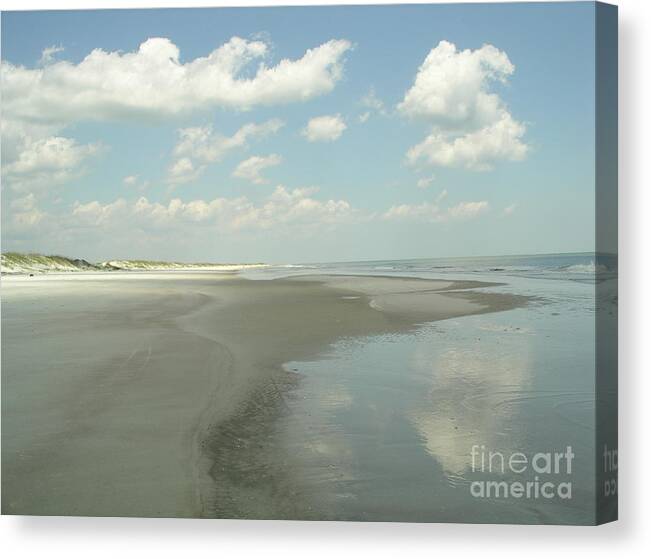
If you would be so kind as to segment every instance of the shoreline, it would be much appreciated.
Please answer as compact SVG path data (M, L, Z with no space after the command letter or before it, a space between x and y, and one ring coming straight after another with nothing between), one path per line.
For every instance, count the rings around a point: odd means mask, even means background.
M477 291L497 284L370 276L305 276L259 281L228 274L200 272L170 273L154 272L135 274L65 274L34 285L33 281L3 281L5 310L9 306L9 315L3 311L3 436L13 422L41 414L49 418L65 449L41 438L38 453L50 463L50 472L37 471L29 458L36 433L26 432L3 441L3 513L10 514L44 514L42 505L11 501L33 483L35 471L45 478L37 486L48 494L47 480L54 475L66 491L53 495L48 514L62 514L269 518L305 518L303 511L281 508L291 502L291 487L265 487L266 458L281 461L282 457L259 457L246 445L283 413L283 398L300 377L282 366L292 361L321 358L337 340L413 331L424 323L449 318L507 310L527 305L529 297ZM39 332L41 342L52 351L70 351L72 361L46 353L33 375L55 370L61 374L53 401L48 393L16 406L4 399L30 392L18 375L20 356L6 335L21 336L21 328L12 328L12 320ZM88 338L89 349L98 337L113 336L92 355L77 345L80 340L59 340L61 329ZM83 433L66 429L66 414L71 408L85 419ZM50 304L48 312L19 317L27 302ZM97 476L112 488L99 487L82 472L92 466L101 468ZM135 487L139 498L130 499L133 515L125 510L124 494ZM87 406L102 410L101 418L77 407L88 399ZM77 303L80 293L87 293L90 310ZM133 347L134 335L148 340L143 347ZM85 491L95 497L79 505L79 494ZM156 475L141 468L143 464L156 465ZM56 323L57 331L48 332L45 323ZM287 500L271 498L279 492L288 494ZM141 441L143 429L151 434ZM99 394L96 382L104 382Z

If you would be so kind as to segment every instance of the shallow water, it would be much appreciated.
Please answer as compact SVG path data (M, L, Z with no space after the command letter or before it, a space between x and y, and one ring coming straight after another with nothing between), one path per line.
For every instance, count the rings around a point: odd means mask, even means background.
M322 360L287 363L286 369L300 376L286 400L287 411L277 420L271 443L288 458L306 507L315 517L331 519L521 523L592 524L595 520L595 267L581 259L576 263L562 263L569 271L515 273L511 270L477 271L475 262L465 272L455 268L454 277L507 282L488 289L537 296L527 308L425 324L417 333L339 341ZM403 263L393 263L393 274L442 278L447 274L404 267ZM536 453L555 453L551 474L545 470L545 455L533 466L531 461ZM529 461L525 470L519 465L509 469L509 457L522 452ZM487 497L486 483L507 481L509 494L496 489ZM513 482L522 483L529 496L511 490ZM338 265L338 273L359 271ZM570 465L565 453L571 447ZM544 482L546 496L539 493ZM617 305L614 295L608 304Z

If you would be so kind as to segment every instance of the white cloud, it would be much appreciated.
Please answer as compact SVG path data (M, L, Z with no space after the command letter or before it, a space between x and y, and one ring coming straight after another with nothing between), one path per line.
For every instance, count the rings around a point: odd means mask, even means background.
M172 162L168 169L168 182L175 184L180 184L196 180L202 173L205 168L204 165L196 169L194 164L190 158L184 157Z
M19 230L24 230L33 228L40 224L45 216L45 214L37 208L32 209L27 211L15 213L12 217L14 227Z
M46 215L37 207L36 197L32 192L22 197L14 200L10 203L11 213L10 213L12 225L18 230L23 230L30 229L38 225Z
M525 158L528 148L523 140L525 126L513 118L502 99L489 89L493 82L505 83L515 70L506 53L491 45L485 45L478 49L458 51L455 45L442 40L428 55L418 70L414 83L398 106L398 110L407 117L424 120L431 126L431 131L424 141L408 150L407 161L412 164L422 161L430 165L468 168L474 170L487 170L495 162L501 160L517 161Z
M49 64L53 62L56 54L64 51L64 48L61 46L53 46L43 49L41 57L39 60L39 65L45 65Z
M431 222L442 222L452 220L456 220L469 219L477 216L489 209L489 205L487 201L469 202L462 202L454 206L447 208L442 208L439 203L446 195L440 195L435 202L425 202L413 205L405 204L393 206L382 215L383 218L389 220L417 220Z
M0 124L2 146L1 155L1 160L3 169L19 159L21 153L38 140L43 140L57 135L57 127L12 120L3 112Z
M448 209L446 214L453 219L467 219L475 217L485 212L489 209L489 204L485 201L478 201L476 202L462 202Z
M307 126L303 129L302 133L309 142L329 142L337 140L343 133L347 127L342 117L338 115L326 115L313 118L308 121Z
M19 229L29 229L34 227L41 223L45 215L45 214L38 209L34 208L34 209L24 212L16 213L13 217L13 221L15 226Z
M435 175L433 175L426 177L422 177L417 180L417 187L421 189L427 189L432 183L435 179Z
M152 228L162 228L168 231L173 228L199 224L225 230L267 230L280 227L300 227L312 229L331 226L354 219L357 213L346 200L320 200L312 196L319 190L315 188L288 189L279 185L271 194L260 203L255 203L246 197L231 198L199 199L186 202L176 198L165 204L150 201L145 197L139 198L136 202L128 203L121 198L107 205L96 201L74 204L72 215L73 224L98 227L121 229L125 227Z
M144 180L138 175L131 175L123 177L123 184L131 189L141 192L145 191L150 186L150 182L148 180Z
M366 95L361 100L359 104L367 110L358 116L359 123L363 123L367 122L374 112L384 116L386 113L385 107L383 101L378 98L376 94L375 90L372 86Z
M269 182L260 174L263 170L270 167L279 165L282 161L282 157L276 154L272 154L267 156L253 156L239 163L234 171L233 170L232 176L244 179L256 184L263 184Z
M103 205L97 201L94 201L84 204L77 202L74 204L72 214L78 224L90 226L97 226L110 224L113 218L117 216L127 207L127 202L122 198L120 198L110 204Z
M246 124L240 128L231 136L224 136L213 131L210 125L199 127L179 129L179 140L173 152L177 159L173 161L168 170L168 183L179 184L195 180L202 174L208 164L219 161L229 152L238 148L244 148L248 146L251 140L259 139L277 132L285 125L280 119L271 119L260 124L252 123Z
M500 120L488 126L467 134L452 138L447 134L435 131L426 137L424 141L410 148L407 153L407 160L411 165L423 161L429 165L452 167L464 167L471 170L480 171L490 170L493 163L500 160L519 161L525 158L529 147L521 140L526 130L524 125L512 119L511 115L504 111Z
M378 112L384 112L384 105L383 101L378 98L374 88L372 86L366 95L362 98L361 103L363 106Z
M226 137L214 132L210 126L181 129L179 133L180 139L174 151L176 156L190 156L203 162L213 162L217 161L230 150L240 147L246 146L248 141L276 133L285 125L280 119L271 119L260 124L250 123L243 126L235 132L234 136Z
M284 59L271 67L264 62L269 56L270 46L262 41L234 37L208 55L186 62L181 61L179 48L167 38L149 38L134 52L108 52L96 48L79 63L60 61L32 69L2 61L0 76L3 95L3 114L12 119L50 123L67 123L83 120L104 120L160 117L215 107L246 109L261 105L272 105L305 100L330 92L341 78L343 70L343 55L352 47L348 40L331 40L305 52L301 58L294 60ZM251 64L259 64L251 76Z
M11 210L22 211L26 211L32 209L36 203L36 199L34 193L30 193L22 197L14 200L10 204Z
M344 55L352 46L347 40L331 40L304 52L300 58L283 60L271 65L269 42L234 37L207 55L184 63L176 45L166 38L149 38L134 52L94 50L78 63L54 59L63 48L55 46L44 49L38 68L29 68L3 61L0 66L0 87L2 91L2 163L5 168L38 147L38 142L75 142L61 136L61 130L73 123L81 121L140 120L150 121L219 107L245 110L258 106L268 106L304 101L331 92L343 75ZM77 175L70 165L64 173L61 169L51 169L51 175L42 174L43 183L59 183ZM197 176L204 170L195 162Z
M493 122L502 102L496 94L489 93L487 89L490 82L495 80L503 82L514 72L515 68L505 53L490 45L485 45L479 49L458 51L455 45L447 41L442 41L432 49L418 70L413 86L408 90L398 108L404 114L411 117L423 117L450 128L474 129Z
M418 218L430 221L437 221L441 220L442 216L441 210L437 204L426 202L416 205L404 204L391 206L383 215L384 219L388 219L390 220L397 219Z
M11 188L17 191L23 191L29 188L36 188L47 187L65 182L79 176L83 173L83 163L90 157L98 153L100 149L100 144L78 144L75 140L59 136L52 136L40 139L25 138L17 148L11 161L3 161L2 172L3 177Z

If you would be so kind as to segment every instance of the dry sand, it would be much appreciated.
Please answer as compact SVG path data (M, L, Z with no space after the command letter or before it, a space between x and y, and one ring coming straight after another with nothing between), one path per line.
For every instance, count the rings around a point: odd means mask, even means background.
M255 448L247 448L247 432L264 430L283 406L284 389L299 379L281 367L286 362L317 357L340 338L408 331L425 322L459 316L505 310L526 304L527 298L478 290L488 284L380 277L316 276L253 282L233 275L198 272L194 273L85 274L3 279L2 348L2 513L15 514L213 517L266 517L268 512L255 506L259 493L277 491L246 456L255 454ZM274 516L295 517L291 509L284 515L275 510Z

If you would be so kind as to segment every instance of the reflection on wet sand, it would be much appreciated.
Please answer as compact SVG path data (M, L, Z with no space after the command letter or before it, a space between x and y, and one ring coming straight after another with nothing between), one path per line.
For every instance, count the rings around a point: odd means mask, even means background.
M466 317L428 325L410 334L379 336L336 344L331 355L323 360L288 364L300 379L288 400L290 411L278 425L276 440L286 451L307 486L313 486L311 510L320 518L374 520L435 521L546 523L592 523L593 473L594 400L591 391L590 315L565 318L551 305L535 311L527 309L477 317ZM471 452L474 445L508 456L519 451L529 456L539 451L564 451L569 444L577 455L574 462L572 499L476 499L470 494L471 483L482 476L472 472ZM568 351L563 334L573 328L578 332L574 340L580 350ZM496 479L527 481L526 475L518 476L508 472Z
M438 355L428 354L425 348L419 349L414 358L416 370L431 374L431 383L425 401L412 412L410 417L424 440L425 448L441 465L452 481L463 476L470 467L470 450L474 444L502 451L513 451L521 446L514 420L521 398L530 393L528 387L531 373L529 344L520 337L517 341L522 343L512 343L506 338L511 335L507 333L500 336L502 343L498 344L478 341L473 345L451 348Z

